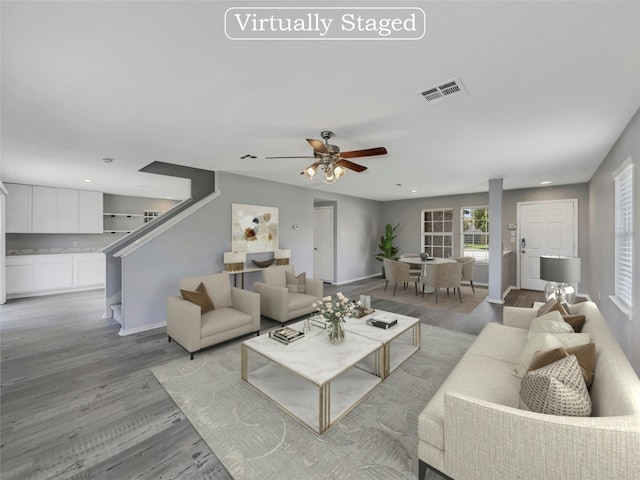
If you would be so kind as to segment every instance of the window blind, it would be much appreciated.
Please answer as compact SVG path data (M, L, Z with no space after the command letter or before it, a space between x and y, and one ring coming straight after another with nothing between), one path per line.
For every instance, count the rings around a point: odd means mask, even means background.
M633 180L632 165L629 158L614 174L615 193L615 296L628 307L632 308L633 252Z

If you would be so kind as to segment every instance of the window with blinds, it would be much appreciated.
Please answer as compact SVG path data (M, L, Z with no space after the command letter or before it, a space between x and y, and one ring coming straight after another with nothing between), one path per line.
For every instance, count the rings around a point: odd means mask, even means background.
M615 185L615 281L614 302L624 310L628 309L630 313L632 305L633 255L633 175L631 159L629 157L613 174Z

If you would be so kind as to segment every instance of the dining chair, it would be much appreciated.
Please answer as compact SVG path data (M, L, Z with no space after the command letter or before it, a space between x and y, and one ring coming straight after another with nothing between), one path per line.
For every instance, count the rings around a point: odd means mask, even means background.
M413 277L419 277L414 281L419 281L419 278L422 274L422 265L418 264L410 263L409 266L409 275ZM420 258L420 254L414 254L409 253L405 254L401 254L399 257L400 259L405 258Z
M473 257L466 257L456 257L455 260L462 264L462 268L461 281L469 281L472 288L473 293L475 294L475 288L473 283L473 279L476 259Z
M418 293L418 282L420 277L410 275L409 270L410 272L409 264L387 258L383 258L383 261L385 273L385 292L389 283L390 282L394 282L394 289L393 296L396 296L397 286L398 282L404 285L412 281L415 285L416 297Z
M460 288L462 275L462 264L457 262L456 262L429 265L426 270L426 274L422 281L422 294L424 297L424 289L425 285L434 288L435 303L438 303L439 288L452 288L457 291L460 302L462 304L461 292Z

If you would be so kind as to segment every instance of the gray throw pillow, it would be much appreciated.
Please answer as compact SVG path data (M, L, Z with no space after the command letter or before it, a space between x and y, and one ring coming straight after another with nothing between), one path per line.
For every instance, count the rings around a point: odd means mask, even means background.
M285 272L286 284L288 291L292 293L306 293L306 272L302 272L297 276L289 272Z

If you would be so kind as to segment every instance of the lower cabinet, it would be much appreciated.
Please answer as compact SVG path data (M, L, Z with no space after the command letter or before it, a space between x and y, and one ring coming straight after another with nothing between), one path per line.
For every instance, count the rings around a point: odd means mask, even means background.
M87 289L93 287L98 288L105 285L105 264L104 255L99 253L80 253L78 254L53 254L12 256L6 257L6 295L25 296Z

